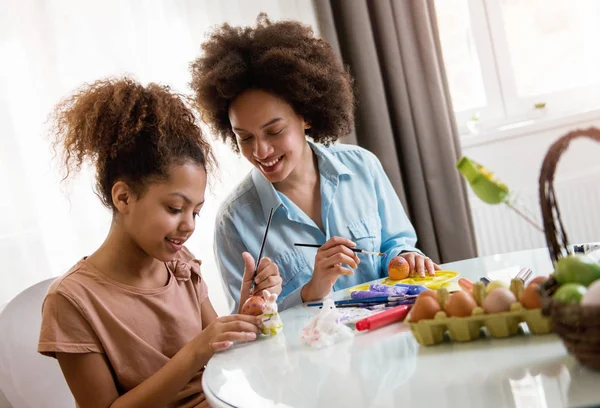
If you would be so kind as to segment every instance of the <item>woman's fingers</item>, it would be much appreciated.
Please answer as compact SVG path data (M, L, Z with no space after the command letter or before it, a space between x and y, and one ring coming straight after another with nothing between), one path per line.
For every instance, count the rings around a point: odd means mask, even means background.
M329 268L334 266L338 264L344 264L349 266L353 269L357 269L358 265L353 258L344 253L339 252L325 259L322 263L325 268Z
M414 260L415 258L415 268L416 274L420 277L425 277L425 258L419 255L415 255Z
M435 275L436 266L438 266L429 258L425 258L425 262L424 262L428 275L433 276Z
M414 277L416 272L415 263L415 253L404 253L399 255L402 257L408 262L409 266L409 277Z
M254 280L255 285L257 285L263 281L271 276L279 276L279 271L278 266L274 263L268 258L263 258L261 260L256 278Z
M341 275L350 276L354 275L354 271L350 269L346 268L339 264L336 264L332 269L337 275Z
M270 276L254 287L254 293L261 295L263 290L267 290L271 293L277 293L277 294L281 293L281 284L283 281L279 275L275 276Z
M353 268L357 268L360 261L356 253L349 248L343 245L339 245L322 252L321 255L325 265L329 266L332 264L329 260L333 259L337 256L344 255L350 262L343 262Z
M346 238L335 236L331 238L327 241L327 242L320 247L318 251L325 251L334 247L340 245L352 248L356 246L356 244L350 240Z

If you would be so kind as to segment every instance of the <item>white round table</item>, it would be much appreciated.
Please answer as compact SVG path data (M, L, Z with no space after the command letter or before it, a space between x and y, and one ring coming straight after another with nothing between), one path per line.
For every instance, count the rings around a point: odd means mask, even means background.
M419 346L405 323L398 323L370 332L358 332L354 338L323 349L313 349L300 343L300 331L320 309L299 306L281 312L285 330L277 336L261 338L252 343L239 345L228 351L216 354L208 363L203 378L204 391L210 403L217 407L391 407L513 407L515 408L600 406L600 373L586 369L568 354L557 335L521 335L506 339L481 339L467 343L446 343L431 347ZM509 280L523 267L530 267L536 275L548 275L552 269L547 249L538 249L444 264L443 269L459 271L463 277L476 281L481 277ZM348 292L334 293L333 298L348 297Z

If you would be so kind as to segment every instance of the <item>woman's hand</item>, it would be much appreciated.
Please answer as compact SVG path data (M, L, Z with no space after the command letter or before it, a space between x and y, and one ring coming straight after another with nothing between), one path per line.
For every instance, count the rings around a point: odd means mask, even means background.
M407 261L410 267L409 273L409 277L413 277L417 275L424 278L426 273L430 276L434 276L436 270L442 269L429 258L418 253L414 252L406 252L398 255Z
M238 312L240 312L242 306L249 296L256 294L260 295L265 289L272 293L280 294L282 290L282 279L279 273L278 266L266 257L261 259L258 267L257 276L254 279L255 262L250 253L244 251L243 256L245 265L240 292L240 300ZM253 277L254 281L254 288L252 288L253 284Z
M316 256L313 275L310 281L301 289L301 296L303 301L309 301L323 298L329 294L334 284L341 275L353 275L353 269L357 268L360 261L357 255L349 248L356 247L355 243L348 239L340 237L333 237L318 249ZM351 269L343 266L348 265Z

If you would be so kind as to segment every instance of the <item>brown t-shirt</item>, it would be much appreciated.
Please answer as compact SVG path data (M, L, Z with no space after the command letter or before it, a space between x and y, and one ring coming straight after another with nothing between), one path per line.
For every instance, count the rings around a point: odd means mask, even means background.
M38 351L44 355L55 357L57 352L76 353L104 353L112 368L119 393L124 394L151 376L202 330L200 306L208 297L207 286L200 274L200 264L187 249L183 248L177 255L176 260L166 264L169 274L167 286L155 289L141 289L117 282L96 269L84 258L50 286L42 307L42 320ZM169 407L187 408L206 404L201 385L202 370L178 393L177 397Z

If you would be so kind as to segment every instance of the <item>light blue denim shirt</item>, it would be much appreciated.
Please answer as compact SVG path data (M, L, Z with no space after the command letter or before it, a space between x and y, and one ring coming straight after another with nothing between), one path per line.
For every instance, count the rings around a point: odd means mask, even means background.
M372 255L358 254L361 261L353 276L340 276L332 288L336 291L387 276L387 265L392 258L405 251L415 251L416 235L399 199L376 156L365 149L353 145L335 144L328 147L308 142L318 159L324 232L297 206L283 194L276 191L257 169L253 169L225 200L218 212L215 231L215 255L224 285L231 297L230 304L232 310L237 310L244 267L242 252L248 251L256 258L259 252L270 209L275 208L262 256L271 258L278 266L283 281L278 303L281 310L302 302L300 293L301 287L311 279L317 248L295 247L293 243L306 243L323 244L334 235L351 239L361 249L384 252L388 255L384 258Z

